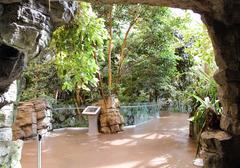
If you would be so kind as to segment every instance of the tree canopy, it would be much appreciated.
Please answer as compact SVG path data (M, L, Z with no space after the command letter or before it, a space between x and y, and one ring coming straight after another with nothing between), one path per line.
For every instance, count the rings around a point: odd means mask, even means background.
M73 91L76 87L82 89L89 90L88 86L97 86L98 79L97 79L95 74L100 70L97 64L98 59L103 59L104 42L107 38L107 33L104 27L104 20L100 18L97 18L96 14L92 10L90 4L84 3L80 3L80 7L76 15L74 20L71 24L63 26L59 28L55 31L53 35L52 46L56 54L56 65L58 72L59 76L63 83L63 89Z
M216 84L212 77L213 73L216 68L213 59L213 51L206 30L201 24L194 27L190 26L191 21L190 14L187 12L181 17L172 12L172 9L151 6L139 5L94 5L92 10L91 4L85 3L80 3L80 7L74 20L68 25L63 26L57 29L53 34L53 38L50 49L55 53L54 65L49 66L34 64L42 71L47 73L43 76L36 78L36 74L33 68L25 73L25 77L30 81L36 81L40 84L42 79L49 80L48 77L54 75L55 85L52 89L51 95L60 90L60 86L69 93L72 93L77 101L89 97L88 102L95 101L99 96L98 90L106 94L111 90L111 92L117 94L121 101L126 102L149 101L156 101L161 97L176 99L190 99L186 93L192 93L202 97L210 95L216 98ZM41 90L40 93L44 90L42 86L48 86L39 84L40 88L29 84L30 90ZM109 71L111 71L112 77L112 86L108 89ZM47 88L44 92L44 94L48 92ZM27 91L24 97L27 99ZM111 63L110 70L108 64ZM208 89L204 89L207 85Z

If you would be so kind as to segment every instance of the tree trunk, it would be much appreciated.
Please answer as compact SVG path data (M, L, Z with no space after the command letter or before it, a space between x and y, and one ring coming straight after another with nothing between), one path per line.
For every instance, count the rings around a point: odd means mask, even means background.
M130 31L134 25L137 21L139 17L140 16L136 16L129 25L129 26L125 34L122 45L121 46L120 56L119 65L117 73L117 84L120 84L121 78L121 72L123 63L126 57L124 53L127 43L127 39Z
M109 36L108 51L108 88L111 96L112 84L112 70L111 61L112 45L113 32L112 31L112 14L113 6L111 5L109 12L109 17L108 15L109 23L108 22L109 26L108 28L109 30Z
M158 99L158 92L155 88L154 91L154 99L156 103Z
M77 88L77 85L75 88L74 101L75 105L77 109L76 108L77 114L77 115L80 121L83 117L82 116L82 111L81 113L80 108L82 101L82 99L80 94L80 90L81 89Z
M97 74L97 77L99 81L98 87L99 91L100 94L106 105L106 101L105 94L103 88L101 73L99 71ZM97 55L95 51L93 55L96 63L98 65Z

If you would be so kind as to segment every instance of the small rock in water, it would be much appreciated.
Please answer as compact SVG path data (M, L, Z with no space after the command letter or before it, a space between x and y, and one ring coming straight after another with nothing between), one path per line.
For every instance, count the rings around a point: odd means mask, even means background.
M196 166L203 167L204 163L203 165L203 159L201 158L195 158L197 159L193 160L193 164Z

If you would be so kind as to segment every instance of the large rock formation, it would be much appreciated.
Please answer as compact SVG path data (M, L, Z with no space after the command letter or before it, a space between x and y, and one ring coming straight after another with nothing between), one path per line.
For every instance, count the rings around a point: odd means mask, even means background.
M232 3L226 3L225 6L224 16L221 18L213 18L207 15L204 15L203 20L207 26L209 31L209 34L212 40L215 51L216 62L219 68L214 77L216 81L219 85L218 92L221 103L223 107L223 112L220 125L221 129L225 131L225 133L231 135L228 139L224 139L224 144L232 144L223 148L222 141L223 143L222 137L217 136L217 133L212 133L210 138L204 134L202 136L203 142L208 141L208 140L217 142L222 149L221 150L222 154L220 156L217 152L211 152L205 148L203 149L205 154L204 160L206 168L211 167L219 167L238 168L240 159L236 150L239 149L240 144L236 142L240 141L240 97L240 75L240 54L239 50L240 36L240 29L239 25L240 21L239 14L240 4L235 1L230 2ZM215 151L219 150L216 145Z
M71 2L52 2L49 10L48 1L42 0L26 0L22 1L0 0L0 74L0 167L13 168L21 167L20 163L21 149L22 141L12 141L12 128L14 103L16 100L17 91L16 84L11 85L15 79L17 79L26 65L27 61L37 56L49 43L52 31L58 26L70 21L74 14L76 8L76 4Z
M46 100L42 99L35 99L25 102L20 102L18 106L17 111L16 118L13 125L13 138L16 139L25 139L35 137L38 133L42 135L53 129L52 128L51 120L52 118L52 109L51 107Z
M16 101L17 90L17 86L15 81L2 96L1 94L0 101L1 104L2 102L2 106L0 106L0 167L12 167L17 168L21 167L20 163L21 155L22 144L23 144L21 140L17 141L12 141L12 128L11 128L14 116L13 110L14 106L14 102Z
M124 122L123 116L121 115L119 111L120 105L118 99L113 96L109 96L106 100L100 100L97 104L101 107L101 111L99 119L99 124L100 128L99 129L101 133L115 133L119 132L123 130Z
M15 3L10 3L11 1L0 1L0 67L0 94L5 92L7 88L20 74L27 62L27 60L31 59L39 54L43 49L47 47L50 40L51 34L55 27L56 27L70 21L73 16L76 7L76 3L68 2L52 2L50 8L48 5L48 1L44 0L32 1L34 0L28 1L23 1ZM1 4L2 3L8 3L6 4Z
M209 168L235 168L240 167L240 157L239 153L240 149L240 141L239 136L233 136L225 132L225 131L216 130L214 131L206 131L202 133L202 154L203 155L205 164L204 167Z

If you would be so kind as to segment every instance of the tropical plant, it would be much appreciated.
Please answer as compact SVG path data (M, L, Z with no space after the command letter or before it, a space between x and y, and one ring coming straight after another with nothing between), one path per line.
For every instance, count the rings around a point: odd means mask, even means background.
M104 52L105 42L108 37L105 27L103 19L97 17L93 11L90 4L81 2L79 5L79 9L76 15L74 20L71 24L63 26L57 29L53 34L53 39L51 43L51 48L55 51L56 55L56 59L55 63L58 71L58 75L62 82L62 89L67 90L74 93L74 99L76 106L78 106L83 103L83 99L81 96L83 91L89 91L93 88L97 87L101 78L99 74L99 62L104 61Z
M195 124L191 126L195 127L193 135L198 135L201 131L204 126L207 115L207 112L210 108L217 115L221 115L221 105L218 99L217 90L217 85L213 78L214 71L216 70L216 65L214 61L214 57L212 45L210 40L208 36L206 28L202 25L198 25L194 29L186 31L184 35L187 41L192 40L192 44L189 47L185 48L185 52L193 58L194 62L193 66L191 67L189 72L185 72L185 73L191 81L190 85L189 85L182 90L178 90L176 95L176 99L186 101L183 103L191 104L192 110L190 114L190 120Z
M24 71L22 76L19 82L19 88L18 88L21 102L22 101L28 100L30 99L40 97L46 97L46 96L54 98L56 93L61 87L61 83L59 78L58 77L56 68L53 63L49 62L40 62L40 60L32 60L29 64L27 69ZM52 81L50 85L48 81Z
M78 12L74 20L71 24L63 26L57 29L53 34L53 39L51 45L54 50L56 54L56 65L60 79L62 79L63 85L63 89L73 91L76 89L82 89L89 90L89 86L96 86L98 82L96 75L99 70L97 63L97 61L103 59L104 40L108 39L106 30L104 26L104 21L96 16L96 15L92 10L90 4L84 3L80 3Z
M201 129L204 125L204 121L205 123L207 113L207 109L211 108L216 114L217 115L221 115L222 113L222 108L219 100L215 99L210 100L210 98L209 97L205 97L203 100L202 98L195 95L190 95L194 98L200 103L200 106L198 107L196 112L194 116L189 119L191 121L195 122Z
M198 128L196 133L197 135L197 140L198 142L197 149L195 157L196 157L199 155L201 144L200 145L201 136L202 132L210 128L206 128L209 127L211 125L212 127L219 128L220 121L220 117L219 117L222 113L222 108L219 100L214 99L211 101L209 97L205 97L204 100L202 98L195 95L191 95L199 102L200 102L200 106L198 107L196 112L195 112L194 116L189 119L189 121L191 121L195 123L196 128ZM214 122L212 123L207 123L209 122ZM210 114L210 113L214 113L215 114ZM212 118L209 118L210 117Z

